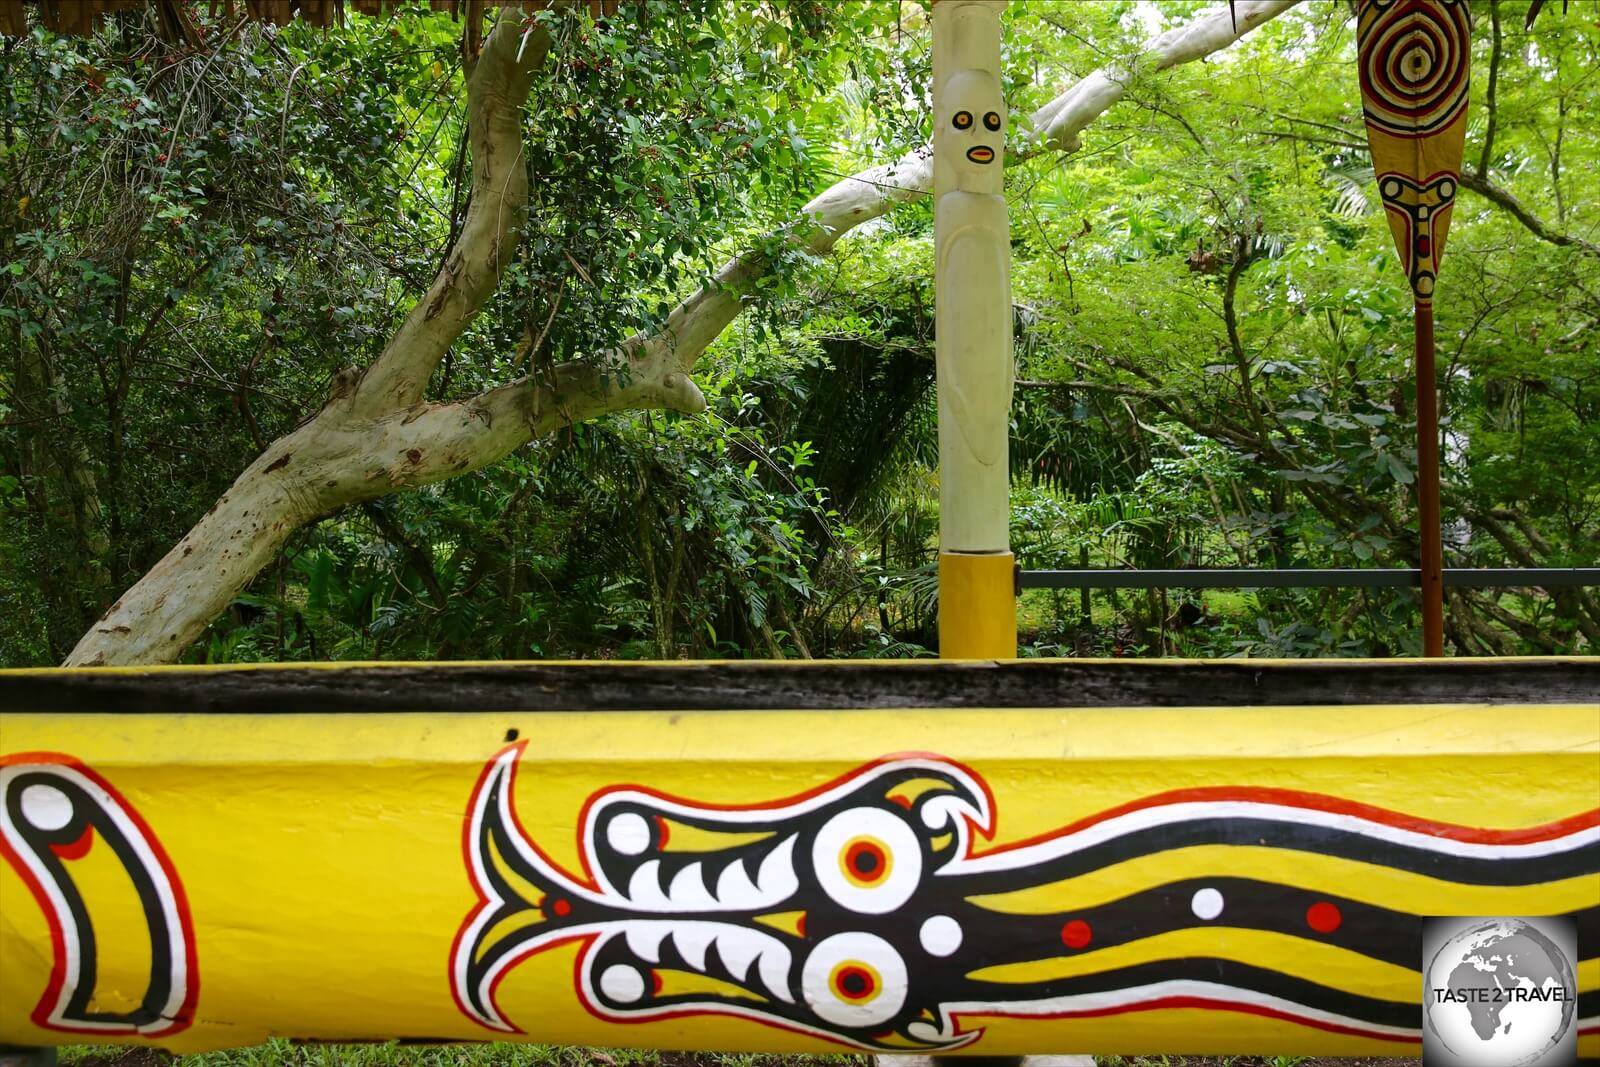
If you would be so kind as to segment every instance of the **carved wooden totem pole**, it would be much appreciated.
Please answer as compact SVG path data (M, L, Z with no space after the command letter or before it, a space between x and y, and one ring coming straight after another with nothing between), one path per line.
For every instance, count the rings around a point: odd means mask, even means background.
M946 658L1013 657L1016 649L1013 561L1008 539L1008 429L1013 377L1008 209L1003 196L1003 161L1006 109L1000 85L1000 15L1005 0L942 0L933 7L935 123L933 132L936 266L936 329L941 483L940 616L941 655Z

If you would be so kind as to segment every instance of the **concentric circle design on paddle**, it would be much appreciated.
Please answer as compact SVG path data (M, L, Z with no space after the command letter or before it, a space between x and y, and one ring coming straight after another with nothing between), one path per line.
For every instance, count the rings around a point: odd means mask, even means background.
M1367 121L1392 135L1410 138L1427 136L1447 126L1462 114L1468 102L1470 49L1470 12L1463 0L1370 0L1361 10L1359 29L1361 62L1359 66L1363 108Z

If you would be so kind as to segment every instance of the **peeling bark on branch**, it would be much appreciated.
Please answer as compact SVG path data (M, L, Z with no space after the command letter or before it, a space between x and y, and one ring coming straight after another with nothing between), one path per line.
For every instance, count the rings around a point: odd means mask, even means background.
M468 75L468 136L473 168L473 185L463 226L438 276L360 382L351 406L354 413L368 415L407 407L421 399L431 374L449 347L492 294L514 250L527 211L528 181L523 152L521 109L530 89L534 71L541 65L551 43L548 32L536 26L517 60L521 37L515 15L504 15Z
M528 181L522 159L521 107L551 42L547 33L536 28L518 57L523 33L517 9L505 9L467 78L469 139L474 165L474 188L462 232L438 276L367 373L340 375L323 409L309 422L268 447L178 545L127 591L79 642L65 662L69 665L162 662L174 659L279 550L293 531L320 515L401 488L467 469L465 448L442 448L424 435L453 424L418 403L436 364L495 288L526 211ZM495 405L487 402L455 414L472 425ZM468 462L493 451L497 438L483 434Z
M707 347L740 314L743 292L771 268L764 256L752 252L724 264L711 285L677 307L656 335L637 334L591 361L571 362L512 381L460 402L433 405L422 400L427 382L448 348L491 295L512 252L525 215L528 187L521 151L521 107L551 41L538 29L518 59L522 27L514 9L507 9L468 76L469 137L475 178L466 220L443 268L370 369L347 376L313 420L270 445L177 546L118 600L69 655L67 665L136 664L172 661L273 557L297 528L343 507L487 466L536 437L606 413L638 409L704 410L705 400L690 374ZM931 191L931 152L925 148L841 181L806 204L792 239L815 254L826 254L847 231ZM1076 152L1081 131L1125 94L1127 75L1112 69L1089 75L1032 116L1014 159L1045 151ZM1138 63L1157 70L1203 58L1299 2L1294 0L1238 0L1235 20L1223 5L1156 39Z

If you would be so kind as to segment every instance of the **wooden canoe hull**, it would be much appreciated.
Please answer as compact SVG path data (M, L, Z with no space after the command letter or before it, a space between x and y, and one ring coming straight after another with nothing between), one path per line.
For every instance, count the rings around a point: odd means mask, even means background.
M320 1040L498 1040L716 1050L911 1050L1412 1055L1420 1042L1420 915L1572 915L1578 920L1580 1049L1600 1046L1600 675L1582 661L1518 661L1495 673L1360 665L1073 664L571 665L0 673L0 1044L137 1043L185 1051L254 1044L274 1034ZM1344 702L1386 679L1405 703ZM1187 692L1196 706L1160 706Z

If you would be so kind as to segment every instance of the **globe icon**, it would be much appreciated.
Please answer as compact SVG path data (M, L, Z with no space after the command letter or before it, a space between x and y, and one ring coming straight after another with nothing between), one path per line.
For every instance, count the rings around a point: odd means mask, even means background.
M1575 971L1566 954L1543 933L1520 918L1475 921L1443 943L1427 966L1424 993L1425 1017L1430 1039L1443 1045L1462 1067L1513 1067L1534 1063L1560 1043L1573 1026L1576 992Z

